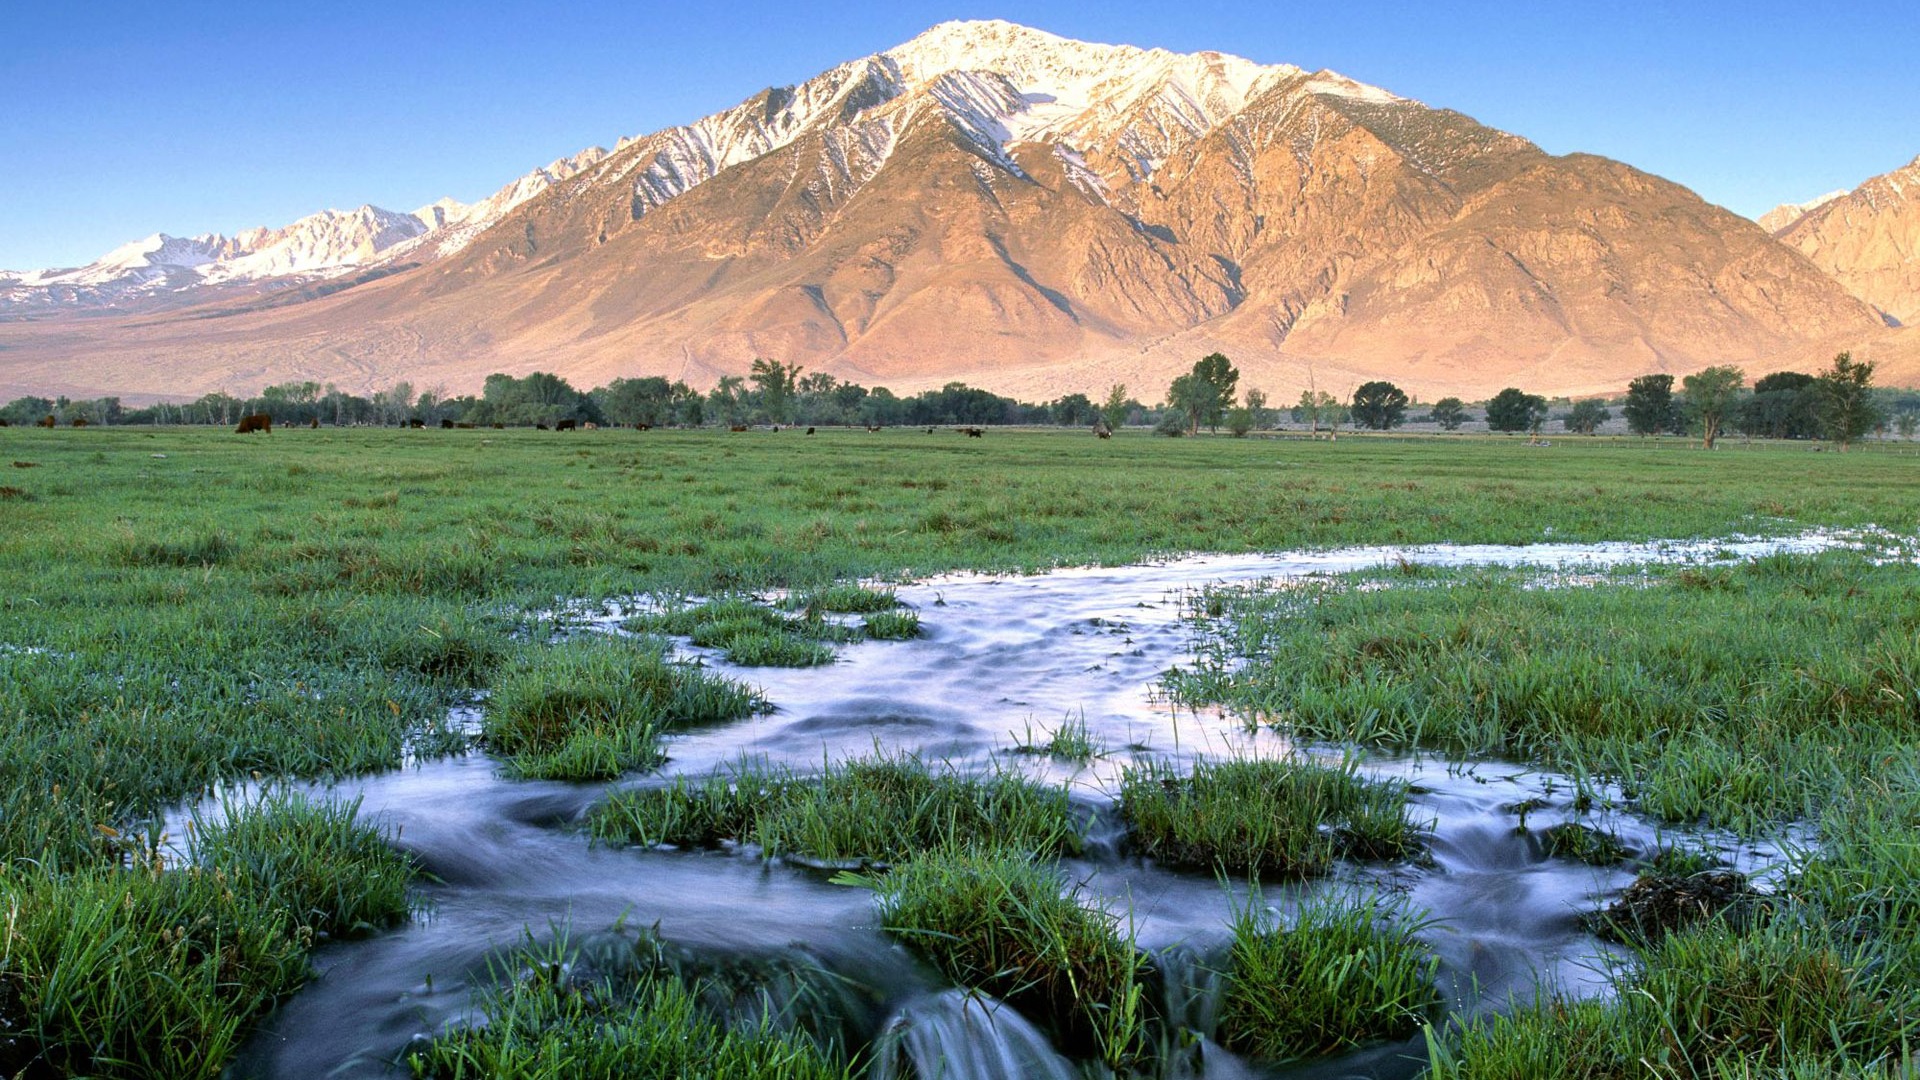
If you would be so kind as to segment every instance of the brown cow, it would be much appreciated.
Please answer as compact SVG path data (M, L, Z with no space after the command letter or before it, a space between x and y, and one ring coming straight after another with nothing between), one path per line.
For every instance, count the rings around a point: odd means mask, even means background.
M1096 423L1093 430L1098 439L1110 439L1113 435L1108 425L1103 420Z
M982 428L975 426L971 426L960 429L967 437L980 438L984 437L984 432Z
M577 429L577 421L573 419L563 419L557 421L553 428L557 431L572 431Z
M438 426L443 430L451 430L455 428L454 422L448 418L442 418Z
M651 429L652 425L647 423L635 423L633 426L635 430L642 431L647 431Z
M314 417L310 419L309 425L310 429L316 430L320 428L320 423L317 417Z
M50 414L36 422L36 426L49 429L56 427L56 420L54 416Z
M70 422L70 426L77 428L85 427L89 425L87 418L83 416L76 416Z
M471 422L457 422L454 426L458 429L464 429L469 430L475 428L475 424Z
M732 425L729 430L735 433L744 432L748 430L747 425Z
M242 417L238 426L235 430L239 434L249 434L257 432L271 433L272 427L272 420L269 414L262 413Z
M881 431L882 427L878 425L867 425L866 430L870 433L877 433Z

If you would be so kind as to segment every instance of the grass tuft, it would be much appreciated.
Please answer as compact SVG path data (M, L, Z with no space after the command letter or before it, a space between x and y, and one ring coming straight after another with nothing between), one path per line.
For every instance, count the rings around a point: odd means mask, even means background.
M1257 893L1236 915L1219 1022L1221 1044L1260 1060L1282 1061L1328 1054L1372 1041L1405 1038L1417 1031L1438 999L1434 983L1439 959L1414 936L1421 927L1399 905L1370 898L1359 900L1332 898L1307 902L1289 926L1281 927L1271 913L1259 909Z
M657 961L618 972L589 972L576 952L563 942L547 947L528 947L507 958L497 969L502 985L476 996L473 1022L443 1035L408 1055L413 1076L445 1080L480 1076L500 1080L545 1080L556 1077L608 1080L623 1077L700 1077L706 1080L852 1080L853 1072L838 1060L834 1046L823 1046L799 1030L782 1030L773 1014L772 988L762 988L756 1018L729 1017L713 1000L719 984L689 985Z
M918 614L910 611L885 611L865 617L863 627L866 636L873 640L903 641L918 639L922 633L921 622Z
M222 819L213 825L197 815L192 819L194 859L199 865L244 885L287 913L295 925L325 936L359 936L405 920L410 910L408 891L414 872L410 860L391 846L392 836L384 829L358 821L359 802L316 801L293 791L271 790L249 805L225 804Z
M1109 1068L1124 1069L1143 1060L1150 1042L1150 1022L1142 986L1150 966L1112 913L1084 902L1079 886L1064 887L1058 869L1012 852L949 851L924 854L895 868L876 882L883 927L962 986L986 991L1052 1028L1067 1052L1098 1057Z
M1405 814L1405 783L1361 779L1351 763L1337 769L1303 762L1268 760L1200 762L1184 777L1161 765L1130 768L1123 773L1120 810L1137 851L1171 866L1236 874L1295 878L1324 873L1339 857L1398 858L1417 851L1421 834Z
M893 863L928 850L980 846L1043 854L1072 854L1081 850L1081 827L1064 788L1039 786L1013 773L997 772L981 777L931 767L913 754L881 755L840 764L819 777L802 777L787 771L743 765L731 773L694 780L679 778L666 787L630 789L616 793L589 815L589 827L596 839L645 845L710 846L726 841L754 843L765 857L794 856L834 863Z
M485 712L483 736L490 749L505 758L505 769L517 776L546 779L603 780L660 762L659 737L668 730L741 718L764 706L757 694L741 685L668 661L661 652L623 642L588 639L547 646L525 653L498 678Z

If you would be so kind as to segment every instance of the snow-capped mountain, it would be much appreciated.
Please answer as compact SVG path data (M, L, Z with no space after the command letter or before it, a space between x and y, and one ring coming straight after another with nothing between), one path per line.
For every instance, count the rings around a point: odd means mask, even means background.
M946 22L897 47L761 93L705 118L559 159L470 206L446 199L404 216L368 208L301 231L162 243L131 273L245 318L98 321L83 355L118 372L166 370L168 390L334 376L474 388L489 371L558 370L583 384L654 372L703 384L768 355L859 381L907 389L959 379L1006 392L1047 395L1123 382L1149 393L1206 351L1230 351L1251 384L1274 392L1385 376L1418 394L1488 394L1520 377L1534 392L1604 392L1649 369L1683 372L1714 363L1802 363L1810 345L1879 331L1873 310L1760 228L1662 179L1594 155L1550 156L1527 140L1338 74L1233 57L1076 42L1007 22ZM0 365L75 363L74 337L0 322ZM286 287L333 274L326 286Z
M1769 233L1778 236L1806 216L1833 201L1844 197L1849 193L1845 190L1836 190L1805 202L1782 204L1771 209L1756 219L1757 223Z
M1775 233L1782 241L1806 254L1812 261L1894 323L1911 326L1920 324L1920 157L1904 167L1870 179L1852 191L1827 196Z
M197 299L221 286L280 285L330 278L419 257L433 258L452 253L514 208L606 156L597 146L518 178L488 198L468 206L448 197L406 214L368 204L353 210L323 210L280 228L257 227L228 237L216 233L182 238L161 233L121 246L82 268L0 272L0 312L10 305L21 308L76 307L126 307L143 301Z

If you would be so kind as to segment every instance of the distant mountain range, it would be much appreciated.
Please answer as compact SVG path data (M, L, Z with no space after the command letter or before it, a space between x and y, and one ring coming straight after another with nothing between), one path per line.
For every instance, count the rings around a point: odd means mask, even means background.
M1339 394L1367 378L1389 378L1419 395L1485 396L1508 384L1546 393L1605 393L1646 371L1688 372L1713 363L1812 370L1841 348L1881 359L1886 381L1920 380L1920 343L1902 325L1920 318L1920 162L1849 192L1766 215L1765 227L1706 203L1686 188L1601 156L1548 154L1526 140L1330 72L1074 41L1003 22L958 22L695 122L560 159L469 207L449 200L405 214L368 206L232 236L148 237L80 268L0 274L0 393L179 395L307 378L362 392L400 380L467 392L491 371L556 370L582 385L658 373L704 386L765 356L904 391L957 380L1030 398L1123 384L1150 398L1204 352L1227 351L1252 385L1286 397L1310 383Z

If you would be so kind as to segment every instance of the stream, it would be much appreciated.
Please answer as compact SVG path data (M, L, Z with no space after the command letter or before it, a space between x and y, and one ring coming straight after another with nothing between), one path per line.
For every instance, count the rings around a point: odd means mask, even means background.
M972 769L1002 763L1072 786L1077 801L1110 803L1123 767L1135 761L1295 752L1283 738L1214 712L1175 709L1156 688L1164 671L1190 663L1198 632L1183 601L1200 587L1356 571L1399 560L1432 565L1531 565L1576 584L1578 573L1631 563L1742 558L1843 546L1848 537L1811 532L1791 539L1642 544L1443 546L1184 558L1127 567L1066 569L1030 576L949 575L897 588L898 598L921 616L922 639L841 645L836 663L815 669L737 668L682 641L679 651L762 690L774 712L669 738L664 768L607 785L504 780L484 753L434 760L324 788L390 825L424 870L420 913L405 926L362 940L324 945L313 955L318 976L259 1025L229 1076L402 1078L409 1047L468 1017L473 989L493 982L500 951L532 938L654 925L675 946L732 955L804 955L860 983L896 1038L875 1075L907 1075L901 1061L954 1080L1077 1075L1022 1018L957 992L880 931L870 892L829 883L829 873L736 852L660 852L591 845L576 823L612 788L723 769L747 757L806 771L885 748ZM1573 813L1570 779L1514 763L1374 753L1360 760L1360 773L1411 782L1410 816L1431 828L1426 861L1342 866L1330 879L1262 888L1261 902L1282 911L1321 890L1392 889L1434 921L1420 935L1439 955L1442 998L1456 1016L1502 1007L1543 987L1574 996L1608 992L1607 966L1624 955L1589 934L1580 920L1632 881L1632 871L1546 857L1540 834L1567 819L1607 827L1641 853L1678 839L1715 846L1738 870L1763 872L1781 852L1724 835L1666 829L1622 812ZM1230 940L1231 912L1246 892L1205 875L1169 872L1122 853L1108 824L1065 873L1124 914L1165 971L1199 969ZM1401 1077L1425 1066L1424 1045L1419 1040L1277 1069L1256 1067L1208 1042L1189 1076ZM1103 755L1083 766L1012 751L1069 721L1082 722ZM576 628L614 632L629 612L613 606L564 614ZM1201 989L1165 1006L1187 1015L1209 1008L1203 977ZM1338 762L1337 747L1296 748ZM1524 822L1515 804L1540 800Z

